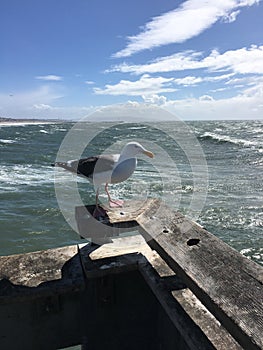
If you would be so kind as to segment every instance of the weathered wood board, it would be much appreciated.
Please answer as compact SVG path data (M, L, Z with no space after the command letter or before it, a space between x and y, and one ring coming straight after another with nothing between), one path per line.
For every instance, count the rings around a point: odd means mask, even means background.
M173 210L157 199L150 199L144 206L142 212L137 216L136 212L129 212L123 216L118 208L107 212L111 223L116 223L126 218L136 221L140 226L141 232L147 242L183 280L198 298L213 314L241 345L245 349L263 349L263 290L262 286L263 276L263 271L262 267L244 257L236 251L201 227L187 219L179 213ZM124 209L120 211L126 213Z
M160 257L157 253L150 248L141 235L137 235L120 238L114 238L112 242L96 248L88 244L79 245L82 264L86 277L89 279L101 278L129 271L139 271L165 311L170 318L172 322L179 331L190 349L199 350L226 350L241 350L241 347L215 318L198 300L182 281L167 265Z

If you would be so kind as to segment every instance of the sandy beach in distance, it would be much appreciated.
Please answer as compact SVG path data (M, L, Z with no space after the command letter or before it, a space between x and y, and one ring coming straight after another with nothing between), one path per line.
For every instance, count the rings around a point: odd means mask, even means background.
M25 125L44 124L51 124L61 122L63 121L59 120L50 120L32 119L20 119L4 118L0 118L0 126L20 126Z

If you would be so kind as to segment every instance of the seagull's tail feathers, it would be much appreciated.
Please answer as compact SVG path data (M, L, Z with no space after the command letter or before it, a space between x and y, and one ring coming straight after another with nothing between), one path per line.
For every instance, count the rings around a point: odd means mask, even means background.
M60 167L64 169L73 173L78 174L78 170L74 166L73 167L71 163L67 162L54 162L56 163L52 163L51 166L58 167Z

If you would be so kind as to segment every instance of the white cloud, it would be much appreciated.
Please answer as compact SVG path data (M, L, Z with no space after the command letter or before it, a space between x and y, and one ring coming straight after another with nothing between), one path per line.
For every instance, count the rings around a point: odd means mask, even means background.
M210 27L221 18L228 22L233 22L236 18L240 10L240 8L257 4L260 0L222 0L218 1L196 0L188 0L183 3L176 9L154 18L144 26L143 31L137 35L128 37L128 43L126 48L116 53L114 56L118 58L130 56L135 53L148 49L174 43L180 43L200 34L202 32Z
M32 106L36 109L41 110L49 110L53 108L51 106L46 104L41 103L39 104L35 104Z
M105 106L103 108L99 108L93 113L86 116L84 120L96 122L107 121L112 121L116 122L120 121L137 122L149 122L161 120L173 120L175 119L174 115L163 109L155 105L147 103L141 103L134 101L128 101L127 103L121 104L117 104Z
M147 94L142 96L146 105L143 111L147 111L155 106L158 106L184 120L197 119L205 119L209 120L218 119L253 119L257 118L262 120L263 116L263 81L258 80L257 84L251 85L244 90L239 95L232 97L217 99L210 95L203 95L198 98L169 99L161 94ZM53 104L59 96L47 88L42 88L34 91L11 95L7 94L0 94L0 116L19 118L36 118L59 119L71 119L73 120L80 119L97 110L95 106L69 107L54 107ZM134 109L141 105L136 101L132 100L125 104L125 108L119 108L119 120L123 120L123 110L130 110L134 116ZM153 118L166 119L165 113L163 116L157 115ZM110 113L104 113L104 121ZM111 108L116 112L116 104ZM138 119L143 118L145 115L139 115ZM94 118L94 122L101 119Z
M145 103L156 105L161 106L159 105L164 105L166 103L167 99L165 96L160 96L156 94L152 95L148 95L144 96L144 94L142 97Z
M204 68L204 64L197 59L203 55L199 52L196 52L188 50L183 52L177 53L169 56L158 58L148 63L139 65L135 65L124 63L116 65L106 72L113 72L115 71L125 73L133 73L138 75L146 73L154 73L163 72L180 71L190 69Z
M243 93L245 96L259 98L263 99L263 78L261 82L260 81L254 84L252 84L248 87L246 87L243 91Z
M163 92L172 92L177 90L172 86L173 78L155 77L151 77L145 74L139 80L133 81L126 80L122 80L118 83L114 85L107 84L104 89L98 88L94 88L94 92L99 95L119 95L138 96L151 94L155 94Z
M208 76L204 78L205 81L212 82L216 82L224 80L226 80L230 79L233 75L234 77L235 73L228 73L230 74L225 74L214 76Z
M54 100L62 97L62 95L47 85L44 85L34 90L19 92L15 92L11 95L7 93L0 93L0 101L2 106L13 105L20 106L18 105L25 106L30 106L36 104L48 104Z
M152 103L157 100L156 106L157 105L174 114L178 117L184 120L190 120L201 119L205 120L222 119L259 119L263 120L263 106L262 102L263 98L263 82L257 81L259 83L245 89L239 94L235 96L216 99L212 96L208 95L203 95L198 98L190 97L192 98L185 98L173 100L168 99L164 96L148 96L145 102ZM163 103L157 103L161 101Z
M223 80L227 80L235 74L233 73L229 73L231 74L226 74L214 76L208 76L200 77L202 76L197 77L193 76L188 76L181 78L176 78L172 81L176 84L186 86L195 86L203 82L219 82Z
M221 87L223 88L219 88L210 90L212 92L220 92L225 91L229 89L229 87Z
M89 80L85 81L85 84L89 85L93 85L94 83L94 81L90 81Z
M203 95L199 97L199 101L214 101L213 97L209 95Z
M224 22L229 23L231 23L235 21L237 17L237 16L240 12L240 10L236 11L234 11L228 14L223 18Z
M232 87L236 87L240 88L245 87L252 84L257 84L259 77L261 82L263 77L251 76L244 76L242 77L235 77L225 82L225 85L232 88Z
M173 79L176 84L186 86L191 85L195 85L202 82L205 79L201 77L187 76L186 77Z
M236 73L243 74L252 74L250 73L259 74L263 74L263 46L258 46L254 45L249 48L243 48L235 50L231 50L221 54L217 52L205 58L203 61L207 66L207 68L210 68L214 70L218 70L223 68L225 69L229 69Z
M46 107L41 108L41 105L35 105L28 109L27 109L26 113L27 117L41 118L46 119L66 119L75 120L80 119L84 117L88 114L94 111L95 108L92 106L68 106L70 107L58 106L60 107L49 106L49 108L44 108ZM25 114L22 115L25 117Z
M35 78L39 80L50 81L61 81L63 78L61 76L55 75L46 75L44 76L36 76Z
M125 63L117 66L113 67L111 71L119 71L123 73L133 73L138 75L148 73L156 73L178 71L201 69L209 69L210 71L229 70L235 73L244 74L252 73L257 74L263 74L263 46L252 45L251 47L247 48L246 47L235 50L230 50L220 54L217 50L213 50L208 56L203 57L202 52L186 51L174 54L174 55L158 58L149 63L140 65L129 65Z
M35 90L19 92L15 92L11 95L7 93L0 93L0 97L1 115L6 116L21 118L30 117L35 117L37 113L42 111L46 111L51 108L52 103L63 96L57 91L46 85L44 85Z

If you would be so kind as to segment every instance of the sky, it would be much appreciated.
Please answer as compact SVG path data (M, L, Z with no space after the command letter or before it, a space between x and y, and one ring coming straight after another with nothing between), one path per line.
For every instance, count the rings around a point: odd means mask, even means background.
M108 0L2 0L0 6L0 117L25 118L79 119L107 106L133 105L158 106L183 120L246 119L263 119L263 0L142 0L138 1Z

